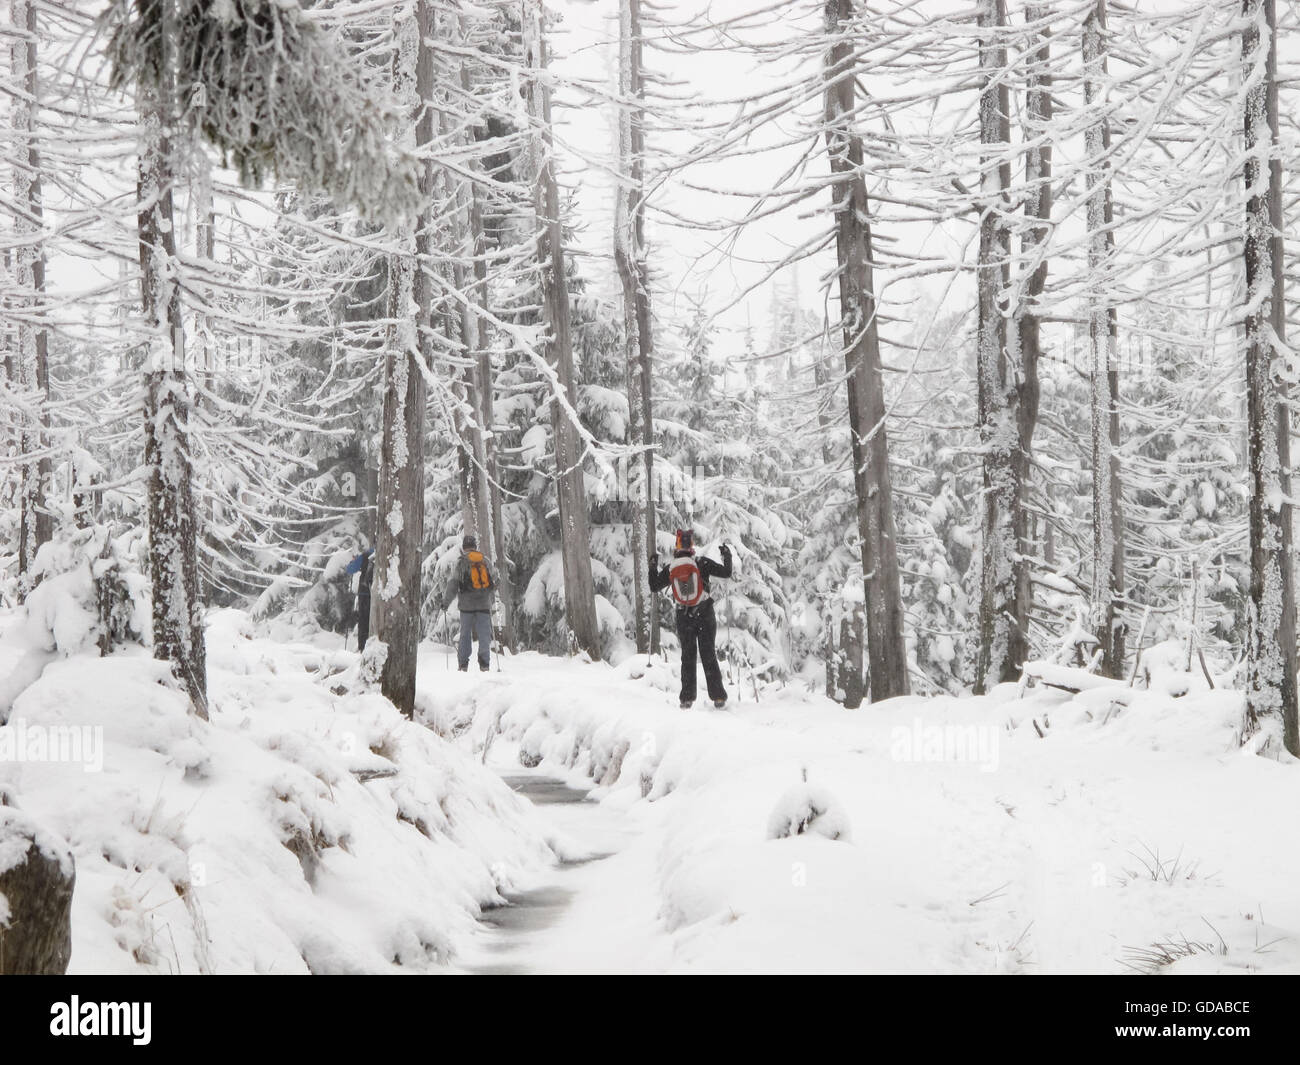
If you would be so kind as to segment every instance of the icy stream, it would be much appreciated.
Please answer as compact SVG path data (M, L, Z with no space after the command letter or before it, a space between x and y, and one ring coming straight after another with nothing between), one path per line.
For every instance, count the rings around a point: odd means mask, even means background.
M549 881L510 897L508 904L485 911L480 922L486 931L476 941L473 950L460 958L460 970L474 974L535 974L549 970L538 963L548 954L541 940L564 923L586 883L585 873L609 857L623 833L611 821L610 815L585 793L549 776L529 774L504 774L503 779L513 790L540 808L576 842L591 848L591 857L558 863Z

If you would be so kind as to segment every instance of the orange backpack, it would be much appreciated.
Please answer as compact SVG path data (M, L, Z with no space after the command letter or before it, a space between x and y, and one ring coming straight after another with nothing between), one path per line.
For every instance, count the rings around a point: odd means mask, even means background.
M468 552L466 557L469 563L469 579L470 587L474 590L487 590L492 588L491 578L482 553L474 550Z

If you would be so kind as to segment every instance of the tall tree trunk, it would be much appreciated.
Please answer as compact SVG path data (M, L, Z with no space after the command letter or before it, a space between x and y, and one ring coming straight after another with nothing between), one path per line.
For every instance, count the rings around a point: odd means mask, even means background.
M444 170L444 193L448 203L454 204L450 226L457 252L451 259L451 283L456 293L454 322L449 322L451 333L458 333L465 363L460 376L457 393L465 405L457 413L455 426L458 444L463 527L465 533L475 535L480 548L493 563L497 563L492 525L490 479L488 465L483 397L490 382L483 381L483 325L481 317L482 301L485 294L474 271L474 261L477 245L474 232L474 191L472 183L460 176ZM456 136L449 106L439 107L443 137L450 140ZM468 147L472 143L467 131L461 141Z
M857 105L853 41L849 38L854 0L826 0L825 27L834 40L827 54L825 80L826 135L833 185L841 320L845 358L850 428L865 595L868 689L873 702L909 693L909 680L887 440L879 334L872 273L872 236L867 219L869 210L863 170L862 140L853 130Z
M514 599L503 513L494 412L494 376L491 353L486 332L488 325L477 312L487 306L488 294L487 240L485 235L479 185L470 181L461 188L468 237L467 250L472 254L473 294L472 300L477 338L475 386L477 410L483 448L481 494L487 503L486 528L491 537L484 546L494 566L501 617L501 639L504 646L513 650L515 645ZM466 100L472 95L473 85L469 65L463 61L458 72L461 90ZM459 41L464 45L466 38L463 15L457 15L456 30ZM481 172L480 160L471 154L468 166L477 177ZM467 142L472 148L476 138L467 133Z
M384 395L372 612L374 635L388 647L381 675L381 691L407 718L414 715L418 645L421 637L421 577L424 530L424 451L426 388L423 369L429 365L432 348L432 282L429 278L434 174L429 159L421 164L420 185L424 206L402 245L413 248L415 258L399 252L390 263L388 312L392 322L384 367ZM413 65L416 151L433 142L433 55L426 42L433 37L433 10L428 0L417 0L415 27L404 28L398 55L396 77L400 98L409 99Z
M1124 588L1124 535L1119 461L1116 452L1119 437L1117 336L1118 324L1117 308L1109 297L1107 276L1114 247L1109 121L1100 98L1107 73L1106 0L1096 0L1083 25L1084 94L1086 106L1098 108L1085 131L1085 151L1088 158L1087 192L1088 262L1092 288L1089 297L1089 332L1091 355L1091 463L1093 475L1093 538L1092 627L1102 649L1101 673L1117 678L1124 674L1125 633L1118 611Z
M841 601L840 644L837 657L838 673L836 680L836 694L843 693L843 704L846 709L856 709L860 707L867 693L868 678L864 676L865 613L862 602L854 600L850 602Z
M11 290L12 250L6 247L0 251L0 260L3 264L4 291L0 293L0 345L3 351L3 370L5 386L11 394L20 391L19 375L16 357L16 330L13 323L14 296ZM21 453L21 415L11 404L4 411L4 457L8 460L7 469ZM21 484L4 475L0 480L0 506L18 508L21 498Z
M623 293L630 445L640 452L640 478L632 471L629 487L643 479L643 491L631 492L635 637L640 654L659 650L659 620L643 560L656 548L652 399L653 338L645 239L644 123L645 119L641 0L620 0L618 135L620 184L616 201L614 253Z
M1014 680L1028 654L1028 580L1021 577L1023 521L1020 392L1018 352L1008 351L1010 339L1019 347L1019 335L1008 333L1005 304L1010 277L1010 153L1009 92L1003 73L1007 65L1007 50L1002 36L1006 26L1005 0L981 0L979 14L982 85L979 109L982 201L977 272L978 326L978 416L982 451L983 493L979 634L974 690L980 694L1000 682Z
M1258 731L1265 716L1281 717L1284 747L1293 755L1300 756L1300 731L1297 727L1297 666L1290 493L1290 428L1285 385L1277 370L1287 354L1282 196L1283 177L1278 144L1277 26L1274 0L1242 0L1246 25L1242 37L1242 52L1247 64L1265 69L1253 72L1244 115L1246 205L1244 259L1246 282L1246 360L1250 475L1249 534L1251 567L1250 624L1247 653L1246 736Z
M205 264L208 270L215 270L216 231L211 166L206 155L202 155L196 162L198 172L192 190L193 206L195 217L195 256ZM215 354L212 316L209 312L217 297L213 285L206 284L201 287L207 305L199 321L199 347L197 369L201 386L211 390L215 368Z
M569 296L565 268L562 221L553 145L550 89L546 77L547 59L543 24L544 6L539 0L524 0L521 12L526 63L532 72L527 88L535 171L534 204L538 222L537 242L544 324L548 332L547 357L557 377L559 395L551 403L556 471L556 487L565 588L566 619L572 638L594 661L600 658L600 641L591 563L589 527L579 436L576 425L576 392L573 364Z
M13 0L11 10L14 38L11 48L13 85L21 87L12 102L13 166L15 213L15 281L22 307L16 329L16 383L23 400L18 447L22 456L18 563L20 600L30 590L37 550L52 537L52 519L45 496L50 488L51 470L49 429L48 334L43 322L45 293L45 257L41 234L43 215L40 156L36 135L39 93L36 7L28 0Z
M486 426L483 400L485 385L483 381L481 320L474 300L477 287L469 282L472 274L463 260L457 258L452 265L453 285L465 298L459 307L458 326L464 357L469 360L462 373L463 397L468 408L459 419L459 434L461 453L461 481L465 531L477 536L479 547L494 564L498 563L491 512L491 494L485 431ZM457 229L461 250L468 255L474 244L469 222L468 190L462 187L449 191L457 206Z
M1026 499L1031 485L1033 444L1038 418L1040 393L1038 364L1041 353L1041 324L1039 303L1045 291L1049 266L1046 250L1053 206L1053 157L1050 127L1053 117L1049 8L1033 4L1026 9L1030 62L1026 75L1025 137L1029 145L1025 153L1025 228L1020 251L1027 270L1022 295L1015 308L1013 326L1018 342L1019 375L1016 382L1017 448L1013 459L1015 483L1019 486L1013 524L1018 547L1013 563L1016 610L1020 628L1026 635L1032 595L1032 561L1037 549L1036 530L1030 527L1030 512Z
M515 649L515 629L513 587L504 519L498 455L498 437L495 431L494 402L495 383L491 352L482 333L486 325L479 323L479 347L477 351L477 394L480 423L486 434L484 441L484 461L491 539L489 556L495 563L494 573L497 581L497 597L501 610L502 627L501 636L503 645L511 650ZM487 245L478 190L472 186L469 190L469 232L474 255L475 297L477 307L485 306L487 298L487 263L485 258ZM463 85L468 89L468 73L462 68Z
M174 170L169 132L175 120L172 62L174 12L170 0L153 0L157 31L151 43L154 77L145 78L138 90L138 107L142 124L138 222L143 312L153 331L145 374L145 464L148 474L149 563L152 586L152 617L154 657L168 662L189 693L195 714L207 718L206 665L202 607L197 574L195 506L192 491L193 471L190 445L191 403L185 371L185 349L176 250L173 201Z
M836 621L846 609L841 591L822 593L820 604L821 616L826 633L826 696L850 708L859 707L865 694L863 641L866 629L862 602L855 602L848 608L853 620ZM828 470L837 466L833 443L834 431L831 416L824 402L819 402L817 412L822 463ZM831 384L832 374L827 364L829 356L825 348L828 340L824 338L822 347L812 361L815 392L819 398L825 396Z
M215 271L216 232L211 167L207 156L200 152L196 161L198 173L191 192L195 217L195 255L211 271ZM216 352L212 316L208 312L216 303L216 292L212 285L206 284L201 287L206 306L197 323L198 349L195 369L199 388L194 403L196 410L203 404L203 390L211 392L214 386ZM201 500L198 506L202 517L200 528L210 530L215 523L216 499L210 499L205 506ZM200 593L205 602L211 600L214 589L210 566L208 576L200 571Z

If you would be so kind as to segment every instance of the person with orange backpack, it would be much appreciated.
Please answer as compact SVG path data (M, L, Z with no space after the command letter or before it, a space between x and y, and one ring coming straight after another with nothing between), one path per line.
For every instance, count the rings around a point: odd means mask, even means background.
M676 630L680 640L682 661L680 703L682 709L689 709L695 700L697 683L696 668L697 658L705 673L708 694L717 709L725 708L727 698L715 649L716 621L710 590L710 577L730 578L732 574L732 555L728 544L721 544L722 564L703 556L696 560L692 530L678 530L676 534L673 561L668 565L659 567L657 553L649 558L649 585L653 592L669 587L676 606Z
M461 623L458 650L459 671L467 671L473 641L477 639L479 669L484 672L489 670L492 633L492 611L495 582L487 561L477 547L476 537L470 534L463 537L462 548L450 594L457 597Z

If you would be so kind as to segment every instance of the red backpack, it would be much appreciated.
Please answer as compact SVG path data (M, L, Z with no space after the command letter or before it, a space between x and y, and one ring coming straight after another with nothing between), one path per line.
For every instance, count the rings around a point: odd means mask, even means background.
M685 607L695 606L707 597L699 567L694 557L685 556L674 559L670 565L669 575L671 592L678 605Z

